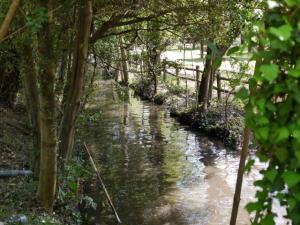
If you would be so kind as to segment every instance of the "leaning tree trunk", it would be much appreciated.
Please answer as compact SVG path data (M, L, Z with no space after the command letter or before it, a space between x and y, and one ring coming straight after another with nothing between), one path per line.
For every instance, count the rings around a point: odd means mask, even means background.
M25 93L26 101L26 105L32 130L33 142L33 149L31 152L31 167L37 178L39 169L39 161L40 151L39 153L40 145L40 124L39 105L40 107L39 100L38 91L37 76L37 72L35 69L35 65L33 57L32 47L30 44L31 38L27 38L21 48L21 55L20 68L23 80L22 79Z
M39 77L40 85L39 96L41 105L40 106L40 130L41 140L40 163L40 170L38 190L38 196L41 202L41 204L46 210L52 211L56 187L57 163L57 135L56 131L57 127L56 120L56 109L54 89L55 77L55 59L53 49L53 37L51 28L53 21L53 15L52 0L43 1L38 1L40 7L45 7L47 11L48 22L44 23L38 34L38 48L40 60L39 63Z
M11 22L13 18L14 17L19 5L21 0L12 0L11 4L5 17L0 27L0 44L3 41L7 33Z
M80 100L82 95L84 84L84 77L86 62L88 54L89 39L91 26L92 16L92 1L90 0L86 1L82 0L81 3L81 7L79 11L79 18L77 35L76 42L76 46L74 50L73 59L71 78L70 85L68 90L65 104L63 114L61 126L60 137L60 151L65 161L65 162L71 159L72 153L75 130L75 124L78 114L80 107Z

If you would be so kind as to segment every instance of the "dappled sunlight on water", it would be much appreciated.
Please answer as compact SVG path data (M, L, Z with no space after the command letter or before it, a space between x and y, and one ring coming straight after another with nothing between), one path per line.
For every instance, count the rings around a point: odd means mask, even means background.
M227 150L220 144L196 133L180 125L173 119L169 117L167 110L147 102L143 102L131 96L128 103L116 98L109 82L106 81L100 87L95 99L97 107L89 110L102 112L100 117L87 125L83 130L86 142L91 146L110 194L124 224L129 225L221 225L229 224L231 208L239 159L237 152ZM94 185L87 193L96 199L98 206L96 211L90 212L91 224L116 224L111 212L105 201L103 193ZM245 177L240 208L237 225L249 224L249 216L243 207L254 195L254 189L251 183L259 173L255 172Z

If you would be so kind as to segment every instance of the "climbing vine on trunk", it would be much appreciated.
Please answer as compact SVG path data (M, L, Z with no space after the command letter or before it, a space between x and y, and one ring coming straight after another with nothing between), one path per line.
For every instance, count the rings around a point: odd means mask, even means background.
M267 166L261 172L263 178L255 182L255 186L259 188L256 194L256 200L247 205L247 210L256 214L253 224L263 224L267 225L275 224L276 213L272 209L273 199L279 200L280 204L287 209L287 213L286 217L292 221L292 224L300 224L300 103L300 39L299 35L300 29L299 21L300 17L299 8L300 0L289 0L279 1L272 1L273 5L265 8L268 8L263 19L258 26L258 31L251 39L251 44L253 48L253 58L258 62L262 63L250 81L250 85L257 86L257 91L251 95L249 103L246 107L246 117L248 126L252 129L257 142L261 147L257 154L261 162L266 162ZM258 47L260 44L264 48Z

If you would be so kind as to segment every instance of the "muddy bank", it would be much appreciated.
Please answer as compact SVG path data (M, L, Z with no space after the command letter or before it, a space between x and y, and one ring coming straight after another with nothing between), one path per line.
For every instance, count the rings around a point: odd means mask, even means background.
M194 130L201 132L212 138L222 141L226 147L233 149L237 149L239 148L244 126L244 118L242 109L233 105L229 105L225 106L221 104L212 104L206 112L200 112L195 109L195 107L186 107L186 101L184 93L179 92L175 93L169 91L157 94L153 94L153 90L140 84L130 85L130 87L134 90L135 94L143 100L151 101L159 105L165 105L169 109L170 115L178 120L181 124L190 126ZM188 106L193 106L195 101L189 100ZM176 100L173 99L174 95L176 96Z

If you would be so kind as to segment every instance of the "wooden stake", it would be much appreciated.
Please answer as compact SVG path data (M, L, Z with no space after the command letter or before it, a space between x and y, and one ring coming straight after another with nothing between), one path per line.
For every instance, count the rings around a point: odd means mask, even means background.
M243 144L240 157L240 160L238 172L236 185L235 192L234 196L232 209L231 216L230 225L236 225L236 222L238 211L240 200L242 186L243 180L244 171L246 158L248 153L248 148L250 136L250 130L249 128L245 128L244 131L243 140Z
M121 224L122 223L115 208L111 199L106 188L104 183L102 179L99 171L96 166L89 150L86 144L84 143L83 145L85 150L89 157L89 160L97 176L97 178L99 181L105 193L107 199L112 210L113 211L116 218L119 224Z

